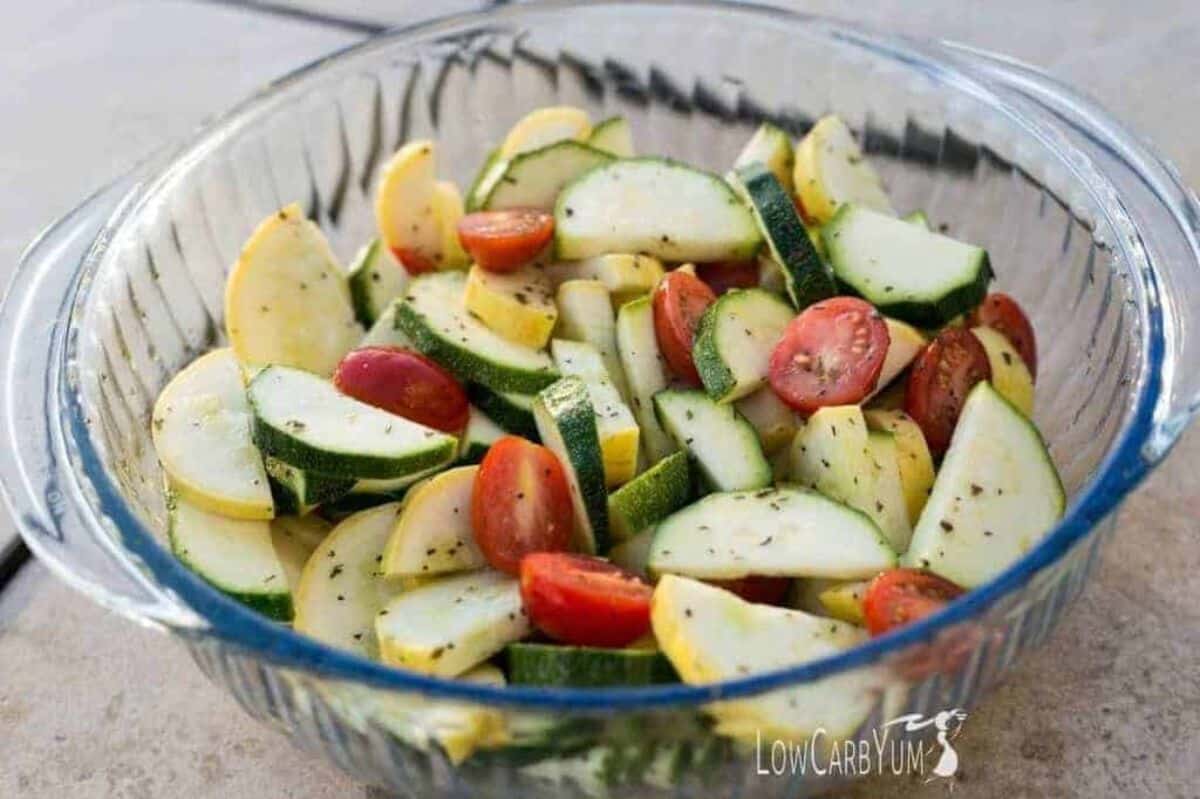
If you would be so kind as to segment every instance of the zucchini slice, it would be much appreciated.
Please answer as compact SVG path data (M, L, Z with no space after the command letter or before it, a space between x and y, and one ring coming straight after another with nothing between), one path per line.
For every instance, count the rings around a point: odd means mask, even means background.
M634 147L630 125L627 119L622 116L614 116L597 123L593 128L586 142L591 146L619 158L629 158L634 156Z
M867 578L896 564L896 555L869 516L817 493L793 486L757 490L713 493L673 514L658 525L649 557L649 568L654 572L680 574L702 579L728 579L756 575L794 577Z
M1000 574L1042 539L1063 515L1067 498L1057 471L1035 426L988 383L978 383L968 396L930 496L917 523L904 564L918 568L927 568L965 588L975 588Z
M383 552L382 567L387 577L427 576L482 568L487 565L476 543L471 524L471 498L479 466L463 466L442 472L412 488L406 495L403 509Z
M609 379L624 400L628 401L630 394L616 345L615 319L609 292L603 283L593 280L570 280L560 284L556 293L556 301L559 311L559 325L556 334L558 338L588 343L598 351Z
M564 376L573 375L584 381L595 415L595 422L603 459L606 485L611 488L621 485L633 477L637 469L640 430L629 408L610 379L603 359L594 346L583 342L555 339L552 343L552 354L559 370Z
M558 376L548 355L542 351L511 342L493 331L467 311L464 305L466 274L456 271L423 274L414 279L397 307L396 324L419 351L441 364L462 380L481 383L496 391L507 392L533 393L553 383Z
M654 525L688 503L693 496L693 483L690 464L685 453L675 452L658 462L613 493L608 498L610 528L615 541L626 541Z
M772 259L781 267L788 295L795 308L801 310L818 301L834 296L836 289L832 274L817 252L798 214L791 197L773 174L762 163L752 163L737 170L734 175L735 181L748 201L756 222L768 246Z
M508 392L496 392L478 383L468 383L466 387L468 398L471 403L506 432L521 436L536 443L540 441L532 411L534 395Z
M895 214L878 175L867 161L852 134L840 118L832 115L820 119L798 145L795 155L794 178L795 189L808 216L819 224L826 224L844 204L856 203L893 216Z
M498 210L527 207L549 210L553 209L562 189L584 173L614 160L610 154L577 141L569 140L556 142L534 150L523 152L509 159L481 204L483 210Z
M331 383L305 371L279 366L270 366L259 372L249 386L248 395L254 414L254 440L263 452L299 468L337 477L401 478L450 461L457 452L457 440L453 437L361 402L339 392Z
M500 148L496 147L487 154L484 161L468 189L465 200L465 211L469 213L480 210L484 201L503 172L507 162L500 155Z
M474 406L470 406L468 422L460 441L460 447L458 462L465 465L480 463L492 445L506 434L504 430Z
M655 684L678 682L678 677L669 660L659 652L646 650L596 648L533 643L516 643L508 646L505 651L511 683L520 684L567 687L643 686Z
M986 251L859 205L846 204L821 231L837 281L876 306L881 313L926 328L938 327L981 303L993 275Z
M773 477L771 468L760 446L756 431L732 405L718 404L702 391L694 390L667 389L654 395L654 404L660 423L681 449L689 454L708 486L714 491L727 491L762 488L771 484Z
M360 323L369 330L384 313L395 298L402 294L409 278L408 273L386 250L379 239L374 239L360 250L348 271L347 277L355 313Z
M787 132L769 122L763 122L734 161L734 171L754 163L762 164L776 177L786 194L790 196L793 192L794 155L792 142Z
M503 573L488 570L439 579L396 596L376 615L376 631L383 661L392 665L442 677L458 676L503 650L505 646L529 635L531 628L522 604L518 580Z
M652 625L663 651L687 684L704 684L780 669L835 654L866 641L867 633L855 626L793 610L745 602L731 592L681 577L665 576L656 588L652 604ZM875 707L887 676L881 669L865 668L742 700L723 702L710 708L718 733L750 741L772 739L810 745L815 738L824 737L829 745L853 735Z
M794 315L793 309L775 295L763 289L751 288L727 292L710 305L700 320L693 347L693 359L707 394L718 402L730 402L746 396L761 388L766 381L771 354Z
M652 301L648 295L624 304L618 311L615 330L618 354L630 388L630 404L641 429L641 441L647 460L654 463L677 450L677 446L660 424L655 411L653 397L669 386L669 377L658 345L653 319Z
M303 516L320 505L336 500L350 491L356 482L353 478L335 477L320 474L295 467L275 458L267 456L264 461L277 513Z
M401 509L400 502L390 502L352 515L340 522L316 549L306 565L295 593L296 612L294 626L296 630L325 643L371 658L379 657L374 624L376 615L401 588L384 578L379 561Z
M368 331L359 344L358 348L373 346L394 346L403 348L412 349L413 345L406 335L396 327L396 309L398 300L390 303L385 307L378 318Z
M501 274L487 271L478 265L473 265L468 272L464 295L464 302L468 313L476 317L494 332L511 342L535 349L543 349L549 340L559 316L552 289L544 270L528 265L514 272Z
M251 413L246 399L241 370L232 349L224 348L202 355L174 377L157 398L152 415L151 432L157 456L174 490L193 504L210 511L235 518L269 519L276 514L262 458L251 439Z
M589 171L561 191L555 209L557 251L560 258L577 259L609 253L645 253L670 262L750 259L761 247L761 236L749 211L720 177L660 158L621 159Z
M606 486L602 452L597 430L596 415L585 383L579 377L567 376L538 393L533 406L534 417L542 441L558 458L566 474L574 507L576 548L590 554L603 554L609 547Z
M214 587L243 604L275 620L288 621L292 616L292 597L284 567L273 545L270 523L263 520L233 519L204 510L168 488L166 496L168 519L168 535L172 552L186 566Z
M245 245L227 281L225 296L225 320L229 341L239 360L248 367L274 364L297 367L322 375L330 375L344 354L356 345L364 332L356 319L345 277L319 227L303 217L299 204L292 204L263 220Z

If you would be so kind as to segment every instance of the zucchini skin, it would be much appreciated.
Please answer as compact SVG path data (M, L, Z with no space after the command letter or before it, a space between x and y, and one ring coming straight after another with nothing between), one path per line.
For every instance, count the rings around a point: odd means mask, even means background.
M620 541L627 540L687 504L695 494L694 480L687 454L683 452L675 452L655 464L612 493L609 498L610 529L614 538Z
M509 679L512 684L524 684L567 687L635 686L679 682L678 675L665 656L658 652L645 650L622 650L529 643L510 644L506 651Z
M611 546L603 461L595 419L595 414L585 384L578 377L565 377L538 394L537 402L542 404L557 429L565 447L592 530L594 554L604 554Z
M311 446L285 431L267 423L256 415L252 427L252 439L261 451L290 464L300 464L299 468L327 475L352 475L357 478L376 479L388 479L400 477L450 462L456 454L456 445L453 439L442 447L421 452L402 459L368 455L334 453Z
M712 397L719 401L735 389L737 382L732 371L720 354L716 335L718 312L714 310L720 305L720 299L716 302L712 303L702 316L698 326L693 346L693 361L705 391Z
M328 476L302 470L272 458L266 458L265 465L277 515L303 515L316 506L336 500L346 494L354 485L355 479Z
M884 302L868 296L852 285L839 278L837 282L840 292L862 297L873 304L882 315L892 317L924 329L936 329L958 316L978 306L984 299L994 275L989 256L985 253L976 279L953 290L935 301L920 301Z
M768 170L764 164L756 162L737 169L736 176L745 188L755 216L761 227L763 235L784 271L789 298L796 309L801 310L821 300L835 296L837 289L831 269L823 262L812 243L791 199L775 175Z
M466 390L469 401L493 421L507 432L521 436L535 443L540 442L532 411L521 408L508 401L501 393L494 391L481 383L467 382Z
M395 326L409 338L420 352L445 367L458 378L466 382L478 382L496 391L506 391L527 394L535 393L555 382L560 375L551 368L531 370L512 369L492 362L469 348L452 343L445 337L435 332L420 313L407 302L399 302L396 307Z

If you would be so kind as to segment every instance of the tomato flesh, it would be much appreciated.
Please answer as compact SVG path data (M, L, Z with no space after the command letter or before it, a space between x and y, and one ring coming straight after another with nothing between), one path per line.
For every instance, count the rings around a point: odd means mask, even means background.
M488 271L505 273L514 271L535 258L549 244L554 232L554 218L549 212L533 208L517 208L498 211L475 212L461 217L457 227L460 243L477 264Z
M417 275L435 271L437 267L435 261L415 250L398 247L391 247L390 250L394 257L410 275Z
M660 282L655 291L652 304L654 323L659 348L672 373L681 380L697 388L702 384L693 360L692 349L697 326L704 312L716 299L713 290L695 276L681 271L675 271L666 275Z
M993 328L1009 340L1027 366L1032 376L1036 379L1037 365L1037 355L1035 334L1029 319L1016 301L1010 296L1003 293L995 292L987 295L981 305L972 312L969 318L969 326L985 326Z
M725 580L707 580L709 584L725 589L737 595L744 600L754 603L776 605L783 604L788 596L792 579L784 577L749 576L741 578Z
M525 557L520 563L520 588L524 608L532 623L547 636L559 642L579 646L624 647L649 632L652 587L637 576L599 558L569 553L535 553Z
M473 489L471 511L472 530L481 552L490 565L513 576L519 573L522 559L531 553L564 551L570 545L574 516L568 484L562 465L549 449L516 436L506 436L493 443L481 462Z
M422 355L407 349L391 346L374 346L353 350L340 361L333 375L333 383L343 393L365 403L430 427L447 432L458 432L464 428L468 419L468 402L465 392L454 377L436 363Z
M800 412L810 414L825 406L855 404L865 399L876 386L890 341L888 330L881 316L872 305L856 297L836 297L809 306L788 325L770 357L768 376L771 386L783 401Z
M932 454L939 456L947 449L967 395L977 383L991 378L990 364L982 344L969 330L961 327L951 327L943 330L923 349L912 365L905 393L905 410L920 427Z
M872 635L881 635L893 629L910 623L936 612L965 591L960 586L931 573L916 569L898 568L881 573L872 580L864 596L863 609L867 628Z
M720 261L697 264L696 271L698 278L711 288L716 295L720 295L730 290L757 287L759 277L759 269L757 261Z

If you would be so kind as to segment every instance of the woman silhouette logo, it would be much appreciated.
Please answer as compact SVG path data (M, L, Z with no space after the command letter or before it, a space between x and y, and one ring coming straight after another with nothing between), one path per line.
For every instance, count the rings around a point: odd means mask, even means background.
M896 717L883 726L888 727L903 723L905 732L914 732L922 730L932 725L936 730L936 739L941 748L941 754L926 783L938 778L954 777L958 769L958 754L950 742L959 734L968 714L958 707L953 709L941 711L929 718L917 713Z

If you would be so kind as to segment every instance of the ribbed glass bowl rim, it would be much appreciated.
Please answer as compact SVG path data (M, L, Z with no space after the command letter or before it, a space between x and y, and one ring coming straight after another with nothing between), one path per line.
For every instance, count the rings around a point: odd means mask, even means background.
M911 645L931 640L941 629L970 620L1028 583L1041 570L1055 563L1115 507L1146 473L1139 452L1153 431L1154 410L1162 393L1161 371L1164 357L1163 306L1158 300L1158 283L1142 250L1126 246L1126 236L1117 235L1112 246L1129 265L1147 299L1140 308L1145 358L1137 395L1112 448L1054 530L1012 567L932 616L844 652L809 663L709 685L674 684L647 688L568 689L513 686L500 688L404 672L324 644L271 621L218 592L177 561L130 509L103 465L86 424L77 386L66 364L75 347L68 347L50 367L66 398L65 418L56 420L79 449L71 468L80 470L93 487L95 498L85 510L91 521L109 517L125 545L161 586L171 590L210 626L202 629L175 628L190 637L219 638L273 663L331 678L473 703L534 709L594 712L685 706L757 694L868 666ZM663 0L629 3L602 0L564 0L526 5L507 5L399 28L324 57L281 78L205 126L158 173L138 182L122 201L96 240L108 242L179 165L201 156L211 144L253 120L254 114L280 93L346 61L412 38L484 29L498 22L515 23L524 17L562 13L581 7L629 11L631 6L721 13L729 25L738 17L768 18L776 24L803 26L890 59L900 60L987 102L1055 153L1094 198L1116 231L1135 229L1120 203L1098 199L1103 194L1115 199L1119 193L1082 152L1049 126L1018 111L988 88L985 76L972 74L966 61L984 55L948 45L909 40L846 23L755 4ZM91 292L87 276L99 266L104 247L95 248L85 260L76 279L69 324L74 326ZM940 48L946 58L929 56L929 50Z

